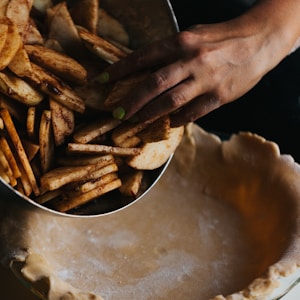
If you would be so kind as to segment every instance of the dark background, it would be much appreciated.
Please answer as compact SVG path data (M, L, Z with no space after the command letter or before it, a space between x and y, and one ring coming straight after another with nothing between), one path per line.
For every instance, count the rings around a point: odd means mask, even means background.
M261 135L269 140L275 141L280 147L282 153L291 154L296 161L300 162L300 49L285 59L274 69L265 76L254 88L241 98L218 109L197 121L198 124L207 130L229 133L244 131L250 131ZM237 16L250 7L253 1L223 0L196 1L188 0L182 1L170 0L179 26L181 30L194 24L207 23L213 23L226 20Z

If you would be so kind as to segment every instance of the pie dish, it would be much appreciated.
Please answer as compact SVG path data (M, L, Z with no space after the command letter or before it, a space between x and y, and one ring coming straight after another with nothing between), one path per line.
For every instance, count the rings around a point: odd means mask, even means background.
M196 125L192 124L187 127L184 139L174 156L166 172L154 188L142 200L117 213L96 218L82 219L48 215L38 208L1 198L0 237L1 260L41 298L51 300L64 299L218 299L270 299L280 284L281 279L294 273L300 265L299 219L300 215L300 189L299 185L300 167L289 155L281 155L276 144L251 133L234 134L229 140L222 141L215 135L206 132Z

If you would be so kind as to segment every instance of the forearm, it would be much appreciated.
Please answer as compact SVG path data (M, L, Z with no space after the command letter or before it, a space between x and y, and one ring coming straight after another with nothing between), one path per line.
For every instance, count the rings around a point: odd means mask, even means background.
M300 0L259 0L249 11L245 13L244 18L248 18L253 20L252 24L257 23L260 28L264 28L268 34L267 36L275 42L273 43L278 43L277 51L282 51L282 55L286 55L295 49L296 47L300 45Z
M167 114L172 114L172 126L178 126L195 120L217 108L240 97L256 85L262 77L279 64L295 47L300 36L300 0L258 0L255 5L241 15L228 21L211 24L198 24L168 38L149 45L134 52L125 59L111 66L106 70L111 82L132 73L145 69L154 69L147 79L139 84L129 95L119 100L118 104L125 112L125 119L131 119L136 113L140 121L150 121Z

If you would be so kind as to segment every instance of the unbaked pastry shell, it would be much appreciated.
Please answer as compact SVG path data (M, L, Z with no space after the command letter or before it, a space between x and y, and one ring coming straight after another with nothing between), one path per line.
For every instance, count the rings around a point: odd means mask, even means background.
M1 201L0 248L2 261L10 265L19 278L27 282L36 293L48 300L67 299L173 299L257 299L266 299L279 284L281 278L294 272L299 266L300 258L299 225L300 207L299 165L289 155L280 155L277 145L253 134L241 133L222 142L217 136L207 133L194 124L187 128L186 134L167 171L150 193L137 203L115 214L91 219L76 219L51 216L32 206L25 207L13 202Z

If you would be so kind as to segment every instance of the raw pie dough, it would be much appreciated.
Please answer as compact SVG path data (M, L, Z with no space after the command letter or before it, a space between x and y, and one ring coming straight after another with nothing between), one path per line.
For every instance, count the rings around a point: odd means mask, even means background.
M204 131L196 125L187 127L187 132L168 169L156 186L140 201L117 213L95 218L70 218L50 215L30 204L26 207L6 199L0 200L0 257L3 263L10 266L17 275L31 285L35 292L49 300L64 299L147 300L172 299L202 300L211 299L265 299L278 284L277 279L294 271L300 262L300 219L300 169L290 156L280 154L277 145L247 132L232 136L229 141L221 142L219 138Z

